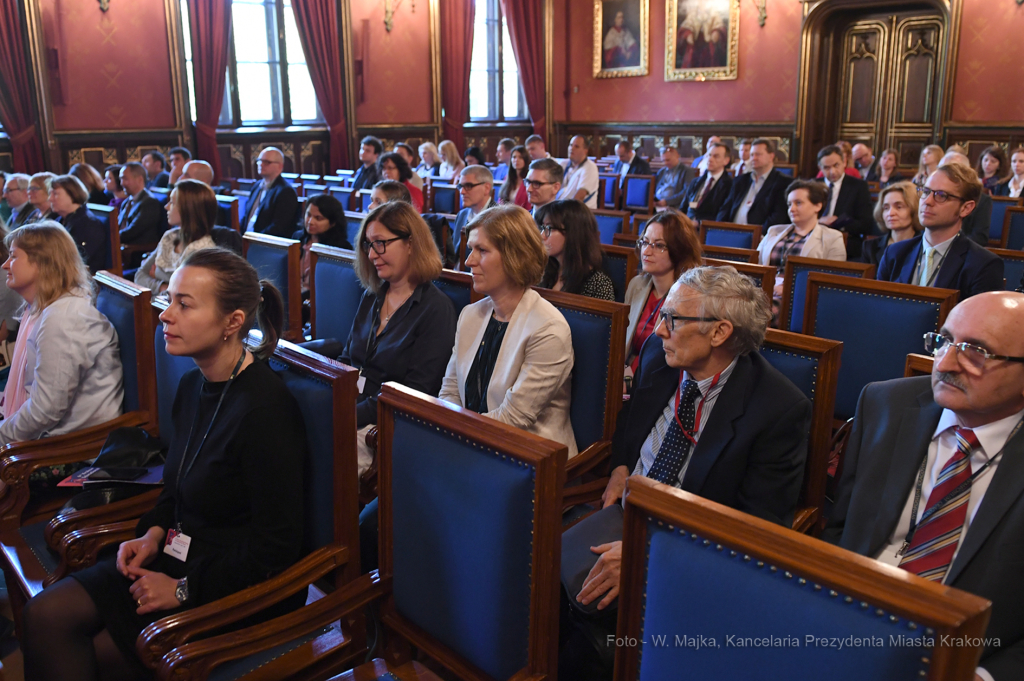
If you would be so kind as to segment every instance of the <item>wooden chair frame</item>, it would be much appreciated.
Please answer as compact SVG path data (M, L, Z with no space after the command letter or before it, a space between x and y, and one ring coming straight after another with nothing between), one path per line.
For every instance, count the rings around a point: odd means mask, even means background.
M602 216L622 219L621 220L622 223L617 233L625 234L629 233L630 213L626 211L602 209L591 210L594 216Z
M623 210L635 213L654 214L655 175L626 175L621 189L622 195L620 202ZM639 181L641 180L649 180L649 188L647 194L647 201L644 205L639 204L629 205L626 204L626 197L629 193L629 185L631 181Z
M1002 260L1006 261L1008 260L1024 262L1024 251L1018 250L989 247L987 250L996 255ZM1021 284L1020 280L1016 281L1007 281L1004 276L1005 286L1006 290L1015 290ZM1006 237L1008 229L1004 225L1004 241ZM1024 208L1020 211L1024 214Z
M625 285L627 288L631 280L638 273L639 263L639 258L635 247L631 247L602 244L601 246L602 252L608 255L626 259L626 278ZM626 293L624 289L623 295Z
M613 244L614 246L630 248L635 250L638 237L639 236L633 233L627 234L617 234L613 236Z
M216 195L217 204L227 203L230 216L230 225L223 225L232 229L237 232L241 232L239 212L239 198L235 196Z
M624 497L625 504L617 637L641 640L643 630L647 568L649 519L753 558L781 572L785 571L812 583L935 630L936 646L926 654L931 659L928 678L932 681L955 681L972 677L981 653L981 647L955 647L942 636L983 638L990 614L990 603L974 595L919 578L900 569L793 532L766 521L636 475L628 480ZM615 657L615 680L639 679L641 646L622 646Z
M629 232L637 238L643 225L654 216L654 213L648 214L635 213L631 216Z
M702 244L702 250L705 256L723 261L736 262L745 262L751 264L759 264L759 252L755 249L745 249L732 247L716 246L708 246ZM733 259L743 257L745 260L741 261ZM729 258L721 256L734 256Z
M762 236L762 229L761 225L748 225L735 223L704 220L699 223L699 237L702 245L706 244L707 233L709 229L746 233L751 234L751 249L756 250Z
M1014 208L1020 208L1024 203L1024 199L1020 198L996 196L990 197L994 204L1005 204L1006 206L999 239L988 239L988 246L1006 249L1008 240L1011 213L1009 211ZM991 226L989 226L989 233L991 233Z
M764 291L770 305L772 300L775 280L777 273L777 269L773 266L768 266L756 264L751 264L705 257L703 260L706 266L723 267L732 267L742 274L748 275L761 278L761 287Z
M922 354L912 353L907 355L904 374L904 377L911 377L931 375L934 361L933 357Z
M1019 203L1016 205L1008 206L1005 213L1001 236L997 246L1000 249L1007 249L1009 245L1010 229L1013 215L1018 214L1024 214L1024 207Z
M599 181L598 208L604 210L619 210L619 206L621 201L621 196L619 182L621 176L606 172L599 172ZM608 205L605 199L607 186L607 182L613 182L613 200L612 205Z
M429 198L425 197L425 206L429 206L430 210L425 212L439 213L435 204L435 194L437 188L452 189L455 193L454 213L456 214L461 210L462 206L461 194L454 183L443 181L436 178L425 178L425 187L429 189Z
M256 243L272 248L287 251L287 265L288 291L281 293L287 296L288 317L285 321L285 328L281 336L286 340L302 340L302 316L301 309L302 305L301 288L301 245L299 241L253 232L248 232L243 235L243 257L247 258L250 245Z
M778 324L780 329L789 329L790 304L794 283L794 266L802 265L835 271L842 271L851 272L850 277L866 279L873 279L875 274L875 265L864 263L838 261L810 258L799 256L790 256L787 260L784 271L783 290L780 304ZM805 304L805 312L807 308Z

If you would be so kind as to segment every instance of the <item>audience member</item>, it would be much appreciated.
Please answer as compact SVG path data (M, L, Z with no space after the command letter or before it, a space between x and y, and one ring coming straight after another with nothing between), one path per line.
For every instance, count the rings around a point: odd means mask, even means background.
M287 238L294 232L298 202L294 188L282 177L284 157L280 150L274 147L267 147L260 152L257 162L257 171L263 181L253 186L242 225L243 232L256 232ZM370 145L364 144L364 148Z
M751 147L751 139L743 138L737 141L737 159L732 165L729 170L733 177L738 177L748 170L747 166L749 162Z
M373 187L381 178L379 173L378 158L383 151L383 145L377 137L367 136L361 139L359 159L362 164L357 170L354 177L352 187L355 192Z
M478 215L489 208L495 206L493 186L493 176L487 168L480 165L466 167L462 170L459 179L458 186L461 196L463 208L458 212L453 229L453 240L456 250L460 246L466 226Z
M458 268L458 252L453 242L452 229L445 214L425 213L421 215L429 229L442 259L445 268L454 269ZM370 211L389 202L400 201L411 204L411 198L407 186L398 182L387 180L383 180L375 185L371 196Z
M570 459L578 453L570 419L570 390L573 356L570 328L559 311L530 287L541 279L547 257L537 226L525 210L516 206L500 206L481 213L469 226L466 264L472 272L474 291L487 297L464 308L460 316L453 349L438 397L489 417L565 445Z
M217 213L217 204L214 192L209 186L195 180L184 179L179 181L171 191L166 209L168 222L171 228L164 233L156 249L145 258L135 274L135 283L150 289L155 293L162 293L168 289L172 275L190 254L198 250L216 247L212 235Z
M128 199L128 195L121 184L120 178L122 166L118 164L114 164L106 167L104 171L104 185L107 194L113 197L108 204L117 209Z
M943 150L940 146L932 144L927 146L921 151L919 165L919 170L912 180L915 185L920 186L924 186L929 176L937 169L944 154Z
M165 484L155 506L137 522L137 538L121 544L116 554L55 584L27 604L24 613L25 677L45 681L88 678L145 678L152 675L137 657L135 642L143 627L159 619L219 600L278 574L301 558L303 530L303 492L307 445L303 419L293 395L265 360L273 351L283 323L283 301L271 281L260 281L254 268L241 257L220 249L205 249L192 253L173 275L169 291L174 302L161 315L168 354L194 358L198 368L184 375L171 413L174 427L164 471ZM245 623L252 624L303 605L305 593L294 595ZM250 352L242 343L257 320L264 340ZM196 421L203 424L202 441L196 446L187 435ZM163 547L183 544L188 549L177 555Z
M687 188L684 203L687 207L687 214L691 219L702 220L714 220L731 191L733 179L726 170L730 159L730 151L727 145L717 142L710 145L704 160L706 168L704 173L690 182Z
M975 168L983 184L984 190L991 195L994 194L999 184L1008 180L1011 175L1010 163L1006 153L1000 145L993 145L983 150Z
M796 180L787 187L787 201L790 223L770 227L758 246L760 264L778 268L773 295L774 300L781 299L785 267L788 257L795 254L804 257L843 261L847 259L847 249L844 245L843 235L837 230L819 222L818 216L827 200L826 188L820 183L815 181Z
M590 209L578 200L558 200L539 208L536 216L547 255L547 263L540 283L540 287L611 301L615 301L615 291L611 278L601 269L603 260L596 220Z
M878 181L878 159L874 156L871 148L867 144L859 143L852 146L852 157L854 168L858 170L860 178L868 182Z
M449 140L443 140L439 146L439 152L441 160L441 165L437 175L444 181L453 181L457 179L465 165L455 144Z
M369 205L369 212L384 204L393 201L402 201L411 205L411 196L407 185L396 181L388 180L383 180L374 185L371 194L371 201Z
M785 224L787 220L786 189L792 180L774 168L774 146L770 140L759 138L752 141L749 162L750 172L736 178L729 194L722 206L717 217L718 221L746 224L757 224L768 227L778 224Z
M50 184L52 180L56 175L50 172L41 172L31 176L28 188L28 196L32 209L23 224L28 224L43 221L55 221L58 216L52 209L49 202Z
M630 308L626 338L626 362L625 376L627 381L631 379L638 365L640 353L644 343L654 332L665 297L672 285L684 271L700 266L702 258L702 249L697 230L693 223L681 213L672 209L654 214L641 230L636 246L640 258L641 274L633 278L628 285L624 301Z
M440 170L441 165L437 148L432 142L424 142L419 146L418 150L421 162L416 168L416 173L422 178L436 176Z
M559 192L559 198L564 199L582 201L588 208L597 209L597 196L600 184L599 172L596 165L587 157L588 149L585 138L581 135L577 135L571 138L568 150L569 165L564 170L562 186Z
M293 234L292 238L300 241L302 248L301 275L301 289L304 296L308 296L311 263L310 258L310 247L317 243L344 249L352 250L352 246L348 239L344 208L338 199L329 194L320 194L307 198L302 229Z
M421 191L424 185L424 180L418 173L416 169L417 167L415 163L416 157L413 148L408 144L404 142L400 142L395 144L393 151L402 156L412 171L409 181L413 186Z
M848 235L846 250L849 259L856 259L861 256L863 237L873 233L872 207L869 188L866 182L858 176L846 175L841 149L834 145L824 147L817 153L818 165L824 177L827 189L827 194L818 219L823 224Z
M388 152L381 155L378 159L378 176L384 180L398 181L405 185L410 192L411 204L418 212L423 212L424 203L423 192L412 183L411 179L414 173L402 155L396 152Z
M545 142L541 136L534 134L527 137L524 144L528 154L530 162L543 159L552 159L551 155L546 150Z
M655 207L660 208L669 207L679 209L686 195L686 169L680 161L679 150L672 145L661 148L661 159L664 165L655 175Z
M91 203L99 205L109 205L112 197L105 192L103 179L95 168L89 164L84 162L73 164L71 167L68 174L75 176L80 180L87 190L87 203Z
M564 170L561 164L550 158L544 158L531 162L526 178L523 182L526 187L527 195L535 216L538 208L555 200L561 188Z
M466 151L464 155L464 162L466 167L473 165L486 165L486 160L483 153L479 147L471 146Z
M651 175L652 171L648 162L637 153L624 137L615 145L615 152L618 159L612 166L612 172L619 176L619 184L620 190L624 185L626 175Z
M1019 147L1012 152L1010 166L1012 174L1008 179L997 186L994 195L1015 198L1021 197L1024 186L1024 147Z
M169 186L176 184L182 177L185 165L192 159L191 153L187 148L178 146L171 149L168 154L170 164L169 181Z
M4 221L5 225L10 216L12 210L5 193L0 196L0 221ZM2 192L7 183L7 175L4 171L0 170L0 192Z
M861 179L860 171L855 167L853 158L852 145L848 142L840 140L835 143L835 146L839 147L845 168L844 172L846 175ZM819 170L819 179L823 179L823 173Z
M877 272L877 280L959 290L961 300L982 292L1003 290L1003 262L995 255L973 241L961 231L962 220L971 213L982 191L981 184L971 167L958 164L941 165L927 180L925 186L920 188L919 219L924 228L922 235L892 245L886 249L880 260Z
M120 174L121 185L128 197L120 207L118 216L120 239L121 244L156 244L160 239L164 230L164 211L160 203L145 189L146 181L146 171L140 163L130 162L121 167ZM127 267L136 267L141 261L141 253L137 253L130 263L123 263Z
M28 198L28 190L31 177L21 173L13 173L6 176L6 180L3 189L3 196L11 208L11 212L7 221L9 229L13 231L23 225L34 209Z
M590 548L596 561L577 594L563 591L558 679L570 680L612 679L617 608L610 608L619 595L622 543L603 515L622 513L619 504L629 475L643 476L789 528L792 522L802 486L812 403L785 377L758 354L771 316L762 290L731 267L697 267L686 272L670 290L655 335L645 345L631 396L619 412L610 461L611 474L602 499L605 510L584 520L563 538L563 555L572 552L574 536L604 535L605 542ZM585 606L597 602L597 611L590 615L569 601Z
M180 178L182 180L189 179L198 181L211 187L214 179L214 172L211 165L205 161L199 160L190 160L184 166Z
M707 171L707 155L714 145L721 144L721 139L718 135L713 135L708 138L706 147L708 151L692 160L691 167L698 169L700 175Z
M879 182L880 186L884 187L897 182L904 181L906 178L898 172L898 153L895 149L889 148L882 152L877 162L877 167L874 180Z
M978 197L974 209L962 221L961 230L963 234L969 237L982 247L988 247L991 218L993 207L993 203L989 193L983 190ZM942 159L940 165L955 164L959 165L969 174L977 176L966 155L954 151L947 153Z
M923 229L918 216L919 204L917 189L909 180L885 186L881 191L874 212L875 223L881 234L879 238L865 241L861 259L862 262L878 265L883 254L889 245L913 238L919 234Z
M503 182L507 177L509 168L508 165L511 159L512 150L516 147L515 141L509 138L504 138L498 142L495 151L496 165L491 169L495 182Z
M19 330L3 400L0 444L23 441L68 433L99 425L120 416L123 396L123 377L116 332L111 324L93 305L90 276L73 239L60 224L47 220L20 227L5 238L10 253L3 267L7 274L7 286L23 298L27 306Z
M56 177L51 182L50 203L54 211L59 217L58 221L72 237L81 256L91 273L110 268L111 256L109 222L94 215L86 206L88 199L87 189L78 177L69 174Z
M516 146L510 153L506 178L499 193L499 204L515 204L527 210L532 210L525 181L529 168L525 146Z
M162 153L154 150L144 155L142 159L142 164L147 174L146 189L155 188L164 188L168 187L170 176L166 169L166 159Z
M1024 440L1019 431L1024 413L1024 295L1003 291L980 294L957 304L938 333L926 334L924 349L935 357L931 376L900 379L868 384L861 394L847 447L836 500L822 539L948 587L954 587L992 601L992 610L975 679L1016 679L1024 677L1019 573L1010 550L1020 545L1024 500L1020 495Z
M14 341L21 321L23 317L24 299L15 291L9 288L4 277L0 277L0 341ZM3 221L0 219L0 256L6 261L10 254L5 241L8 233Z

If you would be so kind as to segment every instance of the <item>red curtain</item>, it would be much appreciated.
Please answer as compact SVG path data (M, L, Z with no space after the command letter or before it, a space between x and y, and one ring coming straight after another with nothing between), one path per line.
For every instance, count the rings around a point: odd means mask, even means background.
M0 121L10 138L13 148L13 159L14 169L20 172L34 173L43 171L45 167L40 137L35 127L36 109L29 79L31 71L25 61L26 50L22 32L22 20L19 10L20 0L0 0Z
M197 119L195 123L198 158L210 163L217 178L221 178L220 156L217 148L216 137L217 126L223 103L231 33L230 1L226 0L188 0Z
M292 0L293 7L298 31L312 82L320 108L326 120L330 136L330 170L349 167L348 135L342 84L342 66L338 25L337 0Z
M443 124L443 137L455 143L462 154L465 150L465 140L463 126L469 117L469 82L474 32L475 0L440 0L440 44L441 56Z
M506 19L514 54L517 61L526 101L530 114L535 134L545 135L546 120L545 81L545 54L542 0L501 0L502 9Z

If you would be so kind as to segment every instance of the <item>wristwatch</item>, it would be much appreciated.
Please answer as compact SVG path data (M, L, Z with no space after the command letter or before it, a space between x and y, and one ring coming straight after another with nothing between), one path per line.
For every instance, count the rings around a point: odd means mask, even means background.
M184 605L188 599L188 590L187 577L184 577L178 581L175 591L175 596L180 605Z

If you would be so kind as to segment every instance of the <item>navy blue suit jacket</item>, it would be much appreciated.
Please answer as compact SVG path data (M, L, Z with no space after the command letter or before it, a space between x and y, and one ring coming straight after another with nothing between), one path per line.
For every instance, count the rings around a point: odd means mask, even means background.
M110 230L108 222L96 216L83 205L77 211L59 220L77 244L84 261L92 274L103 269L109 269L111 265Z
M633 159L630 164L628 171L629 175L651 175L652 171L648 162L639 156L639 154L635 154ZM620 177L619 183L620 189L623 185L623 180L621 175L622 165L622 160L616 160L612 167L612 172Z
M690 208L690 204L696 200L709 176L706 172L689 183L686 196L681 206L687 210L687 214L691 219L708 220L714 221L722 206L728 197L734 181L731 175L726 170L697 208Z
M863 237L876 231L873 214L873 205L870 198L870 191L866 181L848 175L843 178L835 206L836 219L830 227L848 233L847 248L847 256L849 260L855 260L861 256ZM826 204L822 209L822 215L829 208Z
M756 196L748 213L748 224L759 224L766 228L779 224L789 224L785 190L794 179L773 168ZM734 222L734 217L741 206L751 186L752 174L748 172L735 179L730 192L717 215L717 221Z
M254 210L259 210L254 227L254 231L284 238L288 238L294 233L298 220L298 203L296 194L293 187L283 177L279 176L268 190L263 193L258 207L254 205L249 205L241 225L241 231L246 232ZM259 191L259 183L253 187L252 194L253 198Z
M932 285L936 288L954 289L960 291L960 301L982 292L1003 290L1003 262L999 257L983 248L961 232L950 246ZM916 264L922 253L921 241L923 237L919 236L892 244L885 249L878 266L876 280L911 284Z

